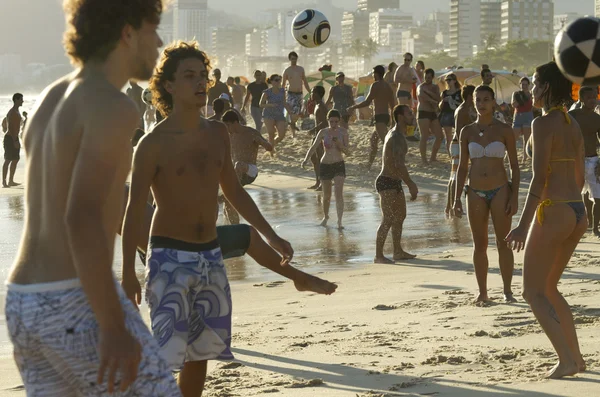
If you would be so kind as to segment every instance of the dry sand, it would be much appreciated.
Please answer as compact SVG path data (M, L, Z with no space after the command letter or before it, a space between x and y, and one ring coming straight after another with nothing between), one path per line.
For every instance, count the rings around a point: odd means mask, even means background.
M331 297L295 292L292 282L236 283L232 286L234 303L233 334L233 350L237 360L232 363L211 362L205 397L251 396L267 394L281 396L375 397L432 395L441 396L600 396L600 307L600 260L598 240L588 234L582 241L562 279L560 289L573 308L582 350L589 370L568 380L554 381L543 380L542 376L556 361L556 355L528 307L521 298L517 304L501 304L502 287L495 249L490 249L489 289L493 302L483 308L471 304L476 288L469 246L457 246L450 250L391 265L365 264L354 270L323 273L319 275L339 284L339 290ZM300 132L295 143L288 141L278 150L277 158L261 160L261 184L289 191L300 191L310 184L311 171L303 171L299 165L309 143ZM372 184L380 165L377 161L369 173L363 167L370 129L363 126L350 130L355 154L348 159L348 189L373 191ZM419 163L415 142L410 144L409 168L422 192L439 192L445 189L448 158L442 153L439 164L423 168ZM0 357L0 396L24 396L19 377L11 357ZM516 297L521 293L522 254L517 254L513 286ZM0 194L20 194L19 189L4 189ZM529 176L525 169L522 189Z

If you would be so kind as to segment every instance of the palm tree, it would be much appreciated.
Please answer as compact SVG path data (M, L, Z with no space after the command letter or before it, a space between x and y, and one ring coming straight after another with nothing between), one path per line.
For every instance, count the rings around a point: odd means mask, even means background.
M364 56L364 46L363 42L359 39L354 39L356 40L353 40L349 48L349 52L351 56L355 57L356 67L356 72L357 78L361 76L359 76L358 67L358 63L359 57Z
M485 49L488 50L494 48L498 48L499 46L499 41L497 35L493 33L490 33L484 40Z
M369 64L373 57L379 53L378 44L374 41L372 39L368 39L363 46L363 56L367 64Z

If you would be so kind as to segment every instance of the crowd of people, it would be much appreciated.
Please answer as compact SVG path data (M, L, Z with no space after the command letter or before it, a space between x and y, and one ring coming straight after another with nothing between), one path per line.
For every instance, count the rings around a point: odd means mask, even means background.
M514 118L512 126L501 120L492 83L494 77L489 68L481 68L482 85L461 85L454 73L447 74L443 92L434 81L435 72L420 62L412 69L413 55L404 53L403 64L373 67L373 82L364 101L357 103L343 73L336 73L337 84L326 93L322 86L310 87L295 51L289 54L290 65L279 75L255 71L255 81L243 88L240 78L228 78L224 84L219 69L211 70L211 59L192 41L168 45L155 65L162 42L157 32L161 12L160 1L112 1L105 13L93 12L99 0L65 1L68 28L65 37L65 48L77 70L50 85L39 98L23 136L26 159L26 213L22 240L7 282L6 317L14 352L27 392L36 395L107 395L117 388L141 396L201 396L209 359L232 359L231 343L232 299L223 259L249 254L261 265L293 281L298 290L331 295L338 286L292 267L293 249L269 224L243 186L253 183L259 174L257 160L260 147L271 153L284 140L289 126L294 137L299 119L309 106L316 121L302 166L313 164L316 182L311 188L323 190L323 227L328 223L331 198L335 196L338 228L343 229L345 161L350 149L349 122L354 111L373 105L373 128L368 166L374 162L382 141L381 170L373 183L380 199L382 218L375 240L375 263L391 263L416 257L402 249L402 228L407 214L403 183L409 188L410 200L417 200L418 189L406 166L411 126L419 125L422 166L437 160L444 141L450 168L446 214L460 219L466 212L473 237L473 261L479 292L476 303L487 303L488 223L492 216L506 303L516 302L512 289L514 251L524 250L523 295L557 352L560 360L548 375L555 379L586 370L569 305L556 289L561 276L589 223L597 236L600 217L600 168L596 150L600 137L600 116L595 111L598 87L582 87L579 93L581 107L571 112L571 85L553 61L537 68L532 83L525 78L513 96ZM22 95L16 93L5 123L3 186L15 186L14 171L19 160ZM533 175L518 225L511 230L512 217L518 213L520 173L516 139L523 135L525 155L532 160ZM137 310L143 292L135 271L136 251L147 268L145 294L150 311L150 331ZM115 233L122 233L123 255L122 283L118 286L111 270ZM230 225L217 227L219 201L223 201ZM386 258L383 247L391 229L393 242L393 259ZM135 81L150 81L148 95ZM304 89L310 91L311 107L304 100ZM256 128L245 125L248 112ZM428 137L435 139L428 157ZM251 225L239 225L240 214ZM541 109L541 115L533 120L534 109ZM126 96L120 90L130 80ZM460 198L465 191L466 211ZM263 123L268 136L260 134Z

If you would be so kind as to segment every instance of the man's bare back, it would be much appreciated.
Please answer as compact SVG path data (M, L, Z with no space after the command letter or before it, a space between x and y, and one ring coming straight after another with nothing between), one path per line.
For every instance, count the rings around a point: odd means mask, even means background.
M413 71L412 67L403 64L398 67L395 73L394 77L394 81L398 86L398 90L401 91L412 92L412 87L416 80Z
M6 134L12 136L16 141L18 138L22 121L22 116L16 108L11 108L6 116L7 124L7 129Z
M154 130L140 141L134 164L134 176L143 175L138 181L147 180L150 184L157 206L152 225L151 236L164 236L189 242L207 242L216 239L216 224L217 216L215 209L218 205L217 196L221 174L226 156L230 155L228 133L223 123L208 120L198 117L198 125L192 130L184 130L172 119L168 118L156 126ZM145 186L134 186L136 179L132 179L132 193L140 188L146 190Z
M382 168L381 175L396 179L402 179L402 175L401 171L398 167L397 162L400 161L404 164L404 160L408 150L408 144L404 133L403 133L395 128L390 130L386 136L383 147L382 162Z
M290 66L285 69L283 75L283 80L288 82L287 90L290 92L299 93L303 93L303 77L305 74L304 68L295 64L294 66Z
M373 96L372 97L374 104L374 114L390 114L394 106L394 94L392 89L388 83L384 81L378 81L373 84L369 96Z
M600 140L600 115L592 111L587 111L584 109L576 109L568 113L574 117L580 126L584 141L585 155L587 157L597 156L597 147Z
M422 83L418 88L417 92L419 101L418 110L433 112L437 112L439 110L440 92L439 86L437 84L429 83Z
M249 127L245 127L240 125L235 133L230 133L231 150L233 163L241 162L256 165L259 147L266 145L270 146L269 142L256 130Z
M97 244L108 244L111 259L114 247L114 237L119 226L122 209L122 190L130 168L131 154L130 141L137 123L138 113L134 103L105 80L87 77L85 82L79 74L72 74L50 86L42 95L24 133L24 145L27 153L26 176L26 215L22 242L8 282L19 284L44 283L78 278L65 220L80 216L82 226L85 222L85 210L89 210L94 202L105 203L102 212L104 221L103 225L88 225L106 230L107 240ZM86 190L100 193L97 197L84 194ZM105 175L108 167L113 175ZM72 187L76 182L79 187L76 191Z

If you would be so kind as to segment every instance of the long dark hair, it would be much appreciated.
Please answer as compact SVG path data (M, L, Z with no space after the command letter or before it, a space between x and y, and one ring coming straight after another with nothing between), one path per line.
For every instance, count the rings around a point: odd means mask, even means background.
M536 68L537 78L542 84L548 84L548 89L543 93L544 102L546 107L561 106L569 106L573 102L572 97L572 84L562 73L559 69L556 63L552 61Z

